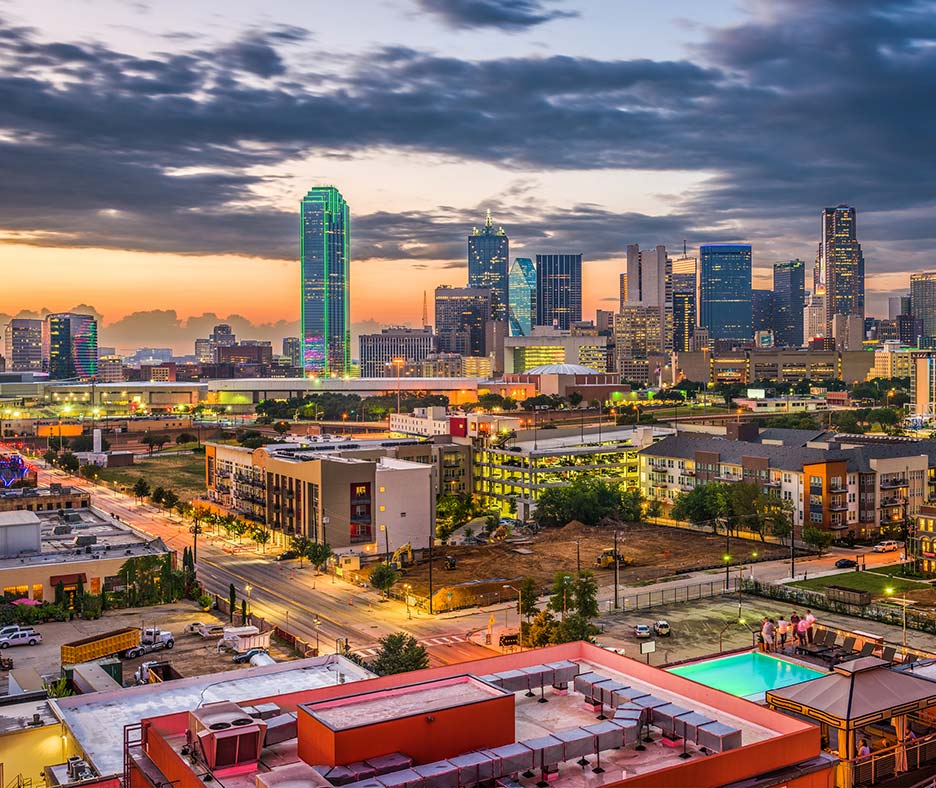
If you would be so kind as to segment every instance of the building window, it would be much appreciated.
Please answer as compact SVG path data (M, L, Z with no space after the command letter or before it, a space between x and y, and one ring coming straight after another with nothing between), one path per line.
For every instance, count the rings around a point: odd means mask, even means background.
M823 523L823 516L821 512L814 512L810 511L810 522L815 523Z
M379 507L379 511L383 512L386 511L386 507L384 505L380 505Z
M25 598L28 597L29 587L28 585L19 585L15 586L3 587L3 594L6 596L11 596L15 599Z
M43 586L40 582L40 584L33 584L32 591L32 599L38 602L42 602L44 597L44 591Z

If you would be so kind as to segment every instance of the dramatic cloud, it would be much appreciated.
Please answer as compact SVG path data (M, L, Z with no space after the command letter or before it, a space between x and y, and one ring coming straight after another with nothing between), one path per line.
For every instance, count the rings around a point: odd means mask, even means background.
M576 12L547 8L547 3L542 0L416 0L423 10L437 15L447 24L455 29L472 28L498 28L508 30L523 30L555 19L578 16Z
M48 42L32 29L0 26L0 230L29 234L30 243L193 253L230 253L276 259L295 259L295 219L259 197L266 173L313 154L350 156L375 151L440 155L457 161L490 163L522 173L567 170L666 170L710 175L702 185L674 200L666 216L620 215L587 203L587 193L564 205L565 195L501 195L498 219L526 245L580 250L593 259L619 254L627 242L749 239L772 256L809 256L817 241L819 208L845 201L858 207L869 272L906 270L934 241L932 185L936 171L927 133L936 119L931 87L936 81L936 13L931 3L900 1L786 0L759 4L746 24L712 30L686 61L612 60L554 55L467 60L399 47L385 47L350 58L326 51L300 29L246 32L231 43L139 57L95 43ZM355 257L462 260L466 228L478 221L478 212L440 207L436 211L355 214ZM567 12L535 0L419 0L450 24L515 28L533 25ZM301 42L303 58L291 56Z

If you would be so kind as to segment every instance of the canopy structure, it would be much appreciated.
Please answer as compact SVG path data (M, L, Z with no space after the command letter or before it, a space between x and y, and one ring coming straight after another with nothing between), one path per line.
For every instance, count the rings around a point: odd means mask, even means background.
M838 664L828 676L766 692L766 702L770 708L791 712L837 729L845 751L839 754L848 762L855 758L855 730L876 722L890 723L892 719L903 720L896 726L899 732L907 714L936 706L936 683L907 673L889 669L888 663L875 657L865 657Z

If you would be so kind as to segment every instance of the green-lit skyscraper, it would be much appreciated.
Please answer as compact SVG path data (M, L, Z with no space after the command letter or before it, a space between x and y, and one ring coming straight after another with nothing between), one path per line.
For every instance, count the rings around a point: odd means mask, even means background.
M302 360L305 373L326 376L342 376L350 373L350 325L349 310L350 264L350 225L349 208L338 189L329 186L312 188L301 202L300 257L302 284L301 322Z

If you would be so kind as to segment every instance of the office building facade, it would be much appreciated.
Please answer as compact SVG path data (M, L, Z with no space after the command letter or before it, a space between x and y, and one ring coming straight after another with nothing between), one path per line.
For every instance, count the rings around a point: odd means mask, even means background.
M688 352L693 350L693 340L696 322L695 292L674 291L673 296L673 352Z
M509 255L509 240L503 228L494 224L489 210L483 228L474 227L468 238L468 287L473 288L487 289L492 291L492 312L495 320L507 320L509 297L508 265Z
M531 333L536 319L536 268L531 258L515 258L509 269L508 284L508 306L509 332L510 336L526 336Z
M302 285L301 320L303 366L306 374L334 377L350 374L350 326L349 303L350 275L350 214L348 206L338 189L330 187L313 187L301 202L300 256Z
M641 249L636 243L627 246L627 289L626 298L621 306L621 314L630 313L644 326L638 333L643 333L646 343L645 347L629 342L628 354L633 358L646 358L648 353L666 352L672 349L673 327L673 314L671 269L665 246L659 245L652 249Z
M487 354L486 329L492 313L492 290L478 288L458 288L443 286L435 290L435 325L437 337L437 347L440 353L458 353L464 356L483 356Z
M803 342L803 312L805 305L805 263L801 260L797 259L786 262L775 263L773 267L773 328L775 345L779 347L789 347L800 346Z
M815 272L813 292L823 294L826 313L826 328L824 336L830 336L833 316L838 314L845 315L859 315L864 319L864 259L857 237L855 208L845 205L840 205L834 208L824 208L821 215L821 239Z
M4 355L6 362L6 371L42 371L42 320L14 318L6 325L4 335Z
M725 340L748 341L752 336L752 247L748 244L707 244L700 247L699 290L699 321L701 326L707 329L711 340Z
M42 343L43 365L52 379L65 379L92 380L96 378L98 345L97 322L93 316L73 313L49 314L42 323Z
M752 292L752 328L754 333L766 331L772 331L773 323L774 301L772 290L754 289Z
M929 338L936 338L936 272L911 273L910 282L910 312L922 322L922 336Z
M435 336L430 326L417 329L402 327L387 328L376 334L361 334L359 340L360 377L365 378L392 377L405 375L406 362L421 362L435 351Z
M572 323L582 321L582 254L544 254L536 256L537 314L537 326L553 326L561 330L569 330Z
M297 337L285 337L282 341L282 355L289 358L291 367L302 367L302 347L301 338Z

